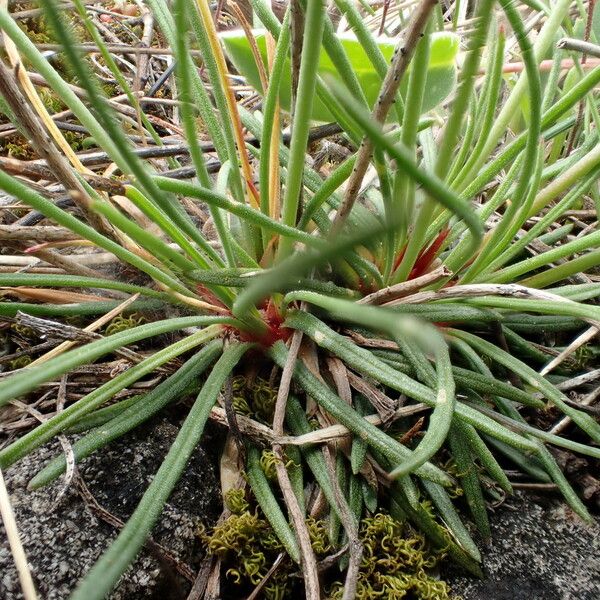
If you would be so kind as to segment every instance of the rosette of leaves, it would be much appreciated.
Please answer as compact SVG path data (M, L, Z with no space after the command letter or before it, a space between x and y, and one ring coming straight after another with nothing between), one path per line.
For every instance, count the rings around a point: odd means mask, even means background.
M163 37L175 55L177 105L194 175L186 182L142 159L101 88L55 0L42 3L49 24L63 44L63 55L84 94L76 94L3 8L0 28L121 172L113 181L89 172L71 154L60 155L60 132L48 141L52 171L80 214L46 196L27 180L0 171L0 189L80 239L115 256L135 276L122 281L92 274L0 273L2 288L79 288L121 293L119 299L68 305L0 302L0 315L15 317L20 312L58 320L69 315L94 316L119 306L124 295L140 295L129 307L146 322L81 345L0 380L0 404L33 395L46 382L142 341L158 340L152 352L0 451L3 469L70 428L85 432L72 446L78 462L192 391L195 399L168 454L135 511L109 549L79 585L72 598L91 600L106 596L143 546L218 404L231 391L230 378L252 372L278 386L272 427L238 414L250 490L294 565L301 562L308 597L319 596L315 555L301 542L310 499L304 491L319 488L326 499L335 551L354 538L362 515L392 507L432 544L474 574L481 556L463 520L471 518L484 536L489 534L485 499L512 492L505 468L518 468L537 481L553 482L579 516L590 517L548 449L555 446L598 459L599 424L556 386L562 379L552 373L540 376L538 365L557 351L548 347L552 336L566 350L580 332L598 326L600 284L581 275L600 263L600 233L563 221L568 212L589 197L596 207L600 146L597 141L599 67L586 68L553 45L558 31L570 33L569 0L558 0L546 9L533 44L517 6L509 0L469 2L471 31L455 33L460 45L456 88L432 114L428 108L428 67L441 31L461 20L446 23L443 11L431 0L421 2L400 15L402 26L391 63L357 8L345 0L336 0L353 36L352 48L336 34L320 1L295 3L305 32L290 42L289 13L282 25L262 0L252 0L256 20L262 24L267 68L258 68L264 96L259 108L249 111L237 102L207 0L147 0ZM342 163L317 170L306 158L317 99L334 118L350 155ZM138 107L142 128L157 144L163 143L79 0L73 4L98 49L133 106ZM35 124L21 110L28 102L3 68L3 108L25 134L40 142ZM381 83L375 104L354 70L352 48L361 48ZM281 136L280 101L289 63L294 88L291 136ZM114 396L156 371L162 381L146 393L106 407ZM277 482L267 480L260 467L260 445L291 457L276 466ZM56 457L32 481L33 488L55 480L66 468L64 457ZM520 55L517 83L505 85L503 71L510 52ZM210 214L212 235L202 232L189 207L200 203ZM562 419L562 435L535 425L540 415ZM580 67L576 83L563 87L563 60ZM341 438L347 441L332 450L334 471L318 445ZM551 70L540 78L539 61L550 55ZM115 196L126 197L136 211L123 211ZM395 420L400 425L392 436L383 425ZM518 114L521 132L513 133L509 126ZM453 499L458 497L467 514L460 517ZM198 51L210 89L199 74ZM497 26L501 14L511 36ZM330 75L315 66L328 61ZM254 64L266 66L259 49ZM198 123L211 142L204 145Z

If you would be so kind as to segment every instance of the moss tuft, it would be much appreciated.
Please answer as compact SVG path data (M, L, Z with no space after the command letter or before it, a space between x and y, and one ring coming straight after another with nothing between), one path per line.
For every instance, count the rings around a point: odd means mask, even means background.
M442 556L430 551L424 537L387 514L379 513L361 521L360 536L364 548L358 580L356 598L360 600L368 600L374 598L384 598L424 600L450 600L447 584L434 578L430 573ZM330 600L337 600L343 597L343 584L337 581L330 589Z
M135 313L126 318L122 315L119 315L113 319L111 321L105 328L105 335L111 335L122 332L142 324L146 321L144 318Z
M248 502L246 501L244 489L239 488L235 489L232 489L227 492L224 499L225 505L233 514L240 515L248 510L249 506Z
M277 390L271 386L267 380L257 376L253 381L250 387L245 376L236 376L233 381L233 405L237 412L253 417L260 421L267 423L271 423L275 406L277 394Z

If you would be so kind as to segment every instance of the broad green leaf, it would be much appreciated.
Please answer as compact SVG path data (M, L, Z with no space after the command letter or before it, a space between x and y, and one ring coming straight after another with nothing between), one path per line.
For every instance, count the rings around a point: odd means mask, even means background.
M442 102L452 91L456 84L456 58L459 47L459 38L455 34L440 32L432 35L426 87L422 112L427 112ZM381 84L381 79L373 67L364 49L353 34L340 35L340 40L346 52L370 106L374 106ZM243 31L236 30L220 33L227 54L237 69L257 91L263 93L258 70L249 42ZM291 83L290 64L287 60L282 78L280 96L280 102L283 110L289 110L290 106ZM320 76L332 76L341 82L336 69L326 52L322 50L319 60L318 71ZM334 120L332 115L319 99L315 97L313 109L313 120L318 121L329 121ZM382 37L378 39L378 45L387 61L391 61L397 41L390 38ZM266 42L264 30L255 30L253 33L263 60L266 67ZM401 85L401 94L405 95L408 79L406 75Z

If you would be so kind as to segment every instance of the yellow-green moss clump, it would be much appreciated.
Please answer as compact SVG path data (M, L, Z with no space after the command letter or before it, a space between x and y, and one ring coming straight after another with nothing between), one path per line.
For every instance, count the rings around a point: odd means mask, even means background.
M14 159L25 160L30 160L37 157L30 144L21 137L19 133L8 137L0 142L0 153Z
M145 322L145 319L135 313L134 313L128 317L124 317L123 315L119 315L112 319L110 323L105 327L105 335L111 335L122 332L142 324Z
M17 370L23 368L27 366L32 363L32 358L28 355L23 355L23 356L16 358L9 362L9 370Z
M203 533L202 537L210 552L222 559L227 578L234 587L239 588L241 597L261 582L280 553L285 551L267 520L262 515L258 509L251 511L243 490L232 490L226 495L225 504L234 513L207 533ZM295 597L294 586L301 580L293 576L298 568L286 555L278 568L263 589L264 597L270 600L282 600ZM324 558L331 548L328 542L326 522L308 518L307 523L313 548L318 558Z
M431 552L423 536L387 514L378 513L361 521L360 536L364 549L357 585L357 600L451 600L447 584L432 577L432 571L444 554ZM243 489L229 491L224 502L233 514L202 537L211 553L221 558L228 579L241 598L262 581L283 548L273 530L258 509L252 511ZM286 556L263 589L264 597L270 600L283 600L297 597L301 592L301 580L297 566ZM328 539L326 521L309 518L307 522L312 544L317 560L321 560L333 551ZM324 577L333 576L340 579L328 586L328 600L342 599L344 574L334 567Z
M238 376L233 379L233 406L237 412L253 417L260 421L271 424L277 396L277 390L272 387L266 379L257 376L252 382L252 386L248 386L246 377L242 376Z
M433 553L429 550L424 537L410 529L387 514L379 513L371 517L366 518L361 522L360 535L364 548L358 580L356 598L360 600L380 599L385 600L450 600L447 584L432 577L431 571L440 559L442 555ZM334 600L341 599L343 594L343 583L334 583L331 589L329 599Z

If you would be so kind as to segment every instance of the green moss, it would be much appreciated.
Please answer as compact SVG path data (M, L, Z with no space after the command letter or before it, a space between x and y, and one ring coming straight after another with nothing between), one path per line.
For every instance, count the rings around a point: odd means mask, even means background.
M386 599L435 600L451 600L447 584L434 578L433 571L444 553L431 551L424 537L388 514L379 513L361 521L360 536L364 550L359 573L356 599L368 600L378 598ZM231 490L226 496L226 505L235 513L213 528L210 534L203 533L202 537L210 552L221 558L226 575L234 589L238 589L241 596L261 582L276 558L284 550L269 524L261 515L258 509L254 512L249 511L244 490ZM298 597L299 591L295 585L298 581L297 566L286 556L277 570L264 589L264 597L270 600L281 600ZM309 517L306 521L313 549L318 561L322 559L332 551L327 532L328 528L325 520L316 520ZM336 570L330 572L340 579L329 586L327 599L338 600L343 596L343 575Z
M78 151L83 149L83 142L85 138L85 135L80 133L68 131L64 131L63 134L64 137L67 142L74 151Z
M574 352L571 363L574 370L583 370L589 367L591 362L596 360L598 356L598 346L591 344L585 344Z
M49 112L50 114L54 114L62 111L65 107L62 101L56 93L52 90L48 88L43 87L43 88L38 89L38 94L44 106Z
M224 499L225 505L233 514L240 515L248 510L249 505L245 497L245 491L240 488L236 489L232 489L227 492Z
M259 516L260 512L251 512L247 509L239 512L244 505L248 507L243 490L233 490L227 494L226 503L234 513L224 521L213 528L209 534L202 533L202 537L210 552L221 558L227 578L234 588L239 589L240 595L247 595L246 591L261 582L277 557L284 549L267 520ZM269 600L281 600L297 597L294 585L300 580L292 575L297 572L297 565L286 555L277 570L263 589L265 598ZM307 523L312 545L317 557L322 558L331 550L327 536L327 527L325 521L308 518Z
M363 544L363 555L358 578L356 598L360 600L369 600L375 598L384 598L424 600L450 600L447 584L434 578L430 573L442 556L430 551L424 538L387 514L379 513L362 521L359 535ZM343 583L337 582L330 588L329 600L337 600L343 597Z
M276 464L279 459L272 450L263 450L261 454L260 463L263 470L267 478L271 480L275 480L277 476L276 471Z
M9 362L9 370L17 370L23 368L27 366L33 361L30 355L25 355L20 357L16 358Z
M10 136L2 143L0 147L6 155L12 158L23 160L29 160L35 158L35 154L29 143L25 141L20 136L16 135L14 136Z
M35 332L32 328L18 323L13 323L10 327L11 331L15 333L24 338L34 339L38 337Z
M52 43L55 41L52 34L47 25L43 17L36 17L17 22L19 26L32 42L36 44L41 44Z
M260 463L263 470L267 478L274 481L277 477L276 470L276 464L280 459L275 455L273 451L269 450L263 450L261 456ZM286 459L284 466L288 469L291 467L295 466L293 461Z
M210 535L204 535L204 540L210 552L220 557L223 562L227 578L236 587L241 586L245 587L256 586L265 576L276 557L283 549L274 532L267 521L253 512L247 510L239 514L233 514L221 523L214 527ZM292 566L290 559L286 558L283 566L265 591L265 597L271 600L280 600L285 597L289 583L285 574Z
M121 332L142 324L146 321L144 318L135 313L126 318L122 315L119 315L113 319L111 321L105 328L105 334L110 335Z
M242 414L250 416L260 421L271 424L277 395L277 388L273 388L266 379L257 376L249 387L246 376L236 376L233 381L233 404L235 409Z

